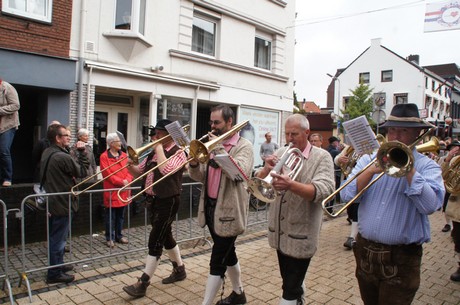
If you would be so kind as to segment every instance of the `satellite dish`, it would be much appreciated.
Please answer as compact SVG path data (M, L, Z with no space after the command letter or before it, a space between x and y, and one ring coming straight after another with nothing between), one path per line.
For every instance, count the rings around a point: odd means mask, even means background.
M384 111L382 110L377 110L372 113L372 119L379 124L382 124L386 119L386 115Z

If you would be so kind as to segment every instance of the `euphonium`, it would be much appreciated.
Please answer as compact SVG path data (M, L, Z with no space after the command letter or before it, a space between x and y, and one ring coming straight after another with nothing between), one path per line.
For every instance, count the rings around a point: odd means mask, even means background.
M282 168L285 167L291 171L287 175L293 180L295 180L303 166L303 161L302 152L297 148L291 148L293 144L289 142L289 147L284 151L280 159L271 172L279 174L282 172ZM278 196L278 192L273 188L272 183L273 177L269 174L263 179L256 177L251 178L248 182L247 190L255 197L260 200L269 203L274 202Z
M460 156L456 156L450 163L448 167L446 167L442 173L442 176L446 190L447 191L453 195L459 195L460 193Z

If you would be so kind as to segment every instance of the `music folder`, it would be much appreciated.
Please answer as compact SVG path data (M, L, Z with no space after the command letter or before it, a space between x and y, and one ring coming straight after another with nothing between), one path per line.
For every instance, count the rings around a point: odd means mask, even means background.
M226 153L222 154L219 154L215 155L213 160L217 163L222 170L224 174L226 174L231 180L236 181L246 181L249 179L248 178L242 169L230 155Z

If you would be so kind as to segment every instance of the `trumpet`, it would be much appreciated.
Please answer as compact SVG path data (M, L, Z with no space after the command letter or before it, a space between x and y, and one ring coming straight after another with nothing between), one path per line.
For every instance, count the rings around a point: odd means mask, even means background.
M116 162L94 174L86 178L79 183L75 185L71 188L71 192L74 196L78 196L83 193L94 187L103 181L116 174L126 168L128 164L125 165L101 179L92 184L81 191L76 191L77 188L83 184L91 180L109 169L114 166L124 161L128 158L132 160L134 164L138 164L140 159L142 159L146 152L159 143L163 143L164 144L171 141L172 137L168 135L155 141L149 143L140 148L134 149L130 146L127 147L127 157L121 158ZM190 125L185 125L183 128L186 133L190 129Z
M334 192L322 201L322 207L327 216L334 218L338 216L348 208L352 204L370 187L385 174L386 174L392 177L404 177L411 171L414 165L414 158L412 152L413 147L422 139L431 132L435 128L431 128L416 139L412 144L408 146L398 141L394 141L383 143L380 147L375 158L355 175L355 176L348 180ZM338 193L371 166L378 166L383 169L383 172L381 173L352 198L351 200L344 204L340 210L335 213L331 213L327 210L326 205ZM418 146L424 152L439 150L439 141L436 145L436 139Z
M284 165L290 169L288 176L294 181L303 166L303 162L302 153L298 148L290 148L294 145L290 142L288 147L283 153L280 159L273 169L272 169L271 173L280 173ZM272 185L273 178L270 174L263 179L256 177L251 178L248 184L247 189L253 196L262 201L269 203L273 202L277 199L278 194Z
M129 202L136 198L154 186L181 169L181 168L195 159L201 163L205 163L209 160L210 154L218 144L231 137L250 122L247 120L236 125L231 129L222 135L206 143L202 143L203 140L208 137L208 133L199 139L192 140L188 146L182 146L175 154L144 173L126 185L119 189L117 193L119 200L125 203ZM136 182L142 179L155 170L172 159L178 154L183 152L187 153L191 156L175 169L147 186L135 195L124 199L121 195L122 192Z

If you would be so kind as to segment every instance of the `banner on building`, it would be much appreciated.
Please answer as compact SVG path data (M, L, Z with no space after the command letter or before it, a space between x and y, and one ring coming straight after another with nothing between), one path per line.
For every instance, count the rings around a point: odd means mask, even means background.
M460 29L460 0L451 0L449 1L442 1L427 3L426 8L424 27L424 32L430 32L450 30L456 30Z
M262 165L262 160L260 156L260 146L265 140L265 134L269 131L272 135L272 142L280 144L279 134L280 130L279 126L280 122L280 113L276 111L265 110L247 107L240 107L240 114L238 120L240 122L245 120L249 120L249 123L239 134L251 141L253 145L254 155L254 166Z

